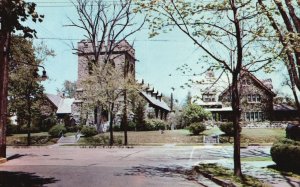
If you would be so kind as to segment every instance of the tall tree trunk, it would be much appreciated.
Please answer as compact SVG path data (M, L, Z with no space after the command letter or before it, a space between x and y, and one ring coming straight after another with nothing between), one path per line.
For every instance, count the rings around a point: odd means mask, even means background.
M7 106L8 86L8 59L9 61L8 56L10 40L11 36L10 37L10 32L4 30L4 21L2 21L2 29L0 35L0 157L6 158L6 135L7 113Z
M128 123L127 110L127 92L125 88L124 97L124 108L123 119L124 127L123 125L124 129L124 145L128 145L127 134Z
M109 113L110 111L110 120L109 118L110 122L109 121L110 125L109 123L110 128L110 146L112 146L114 142L113 137L113 119L114 119L113 115L114 103L111 103L111 107Z
M233 74L232 83L232 105L233 115L232 117L234 129L234 173L235 176L242 177L241 163L240 154L240 133L241 129L240 124L240 114L241 116L240 105L239 95L238 84L238 76L237 74Z

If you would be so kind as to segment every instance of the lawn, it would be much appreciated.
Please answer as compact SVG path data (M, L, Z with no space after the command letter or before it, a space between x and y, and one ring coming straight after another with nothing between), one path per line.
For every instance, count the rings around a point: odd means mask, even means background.
M48 145L56 143L57 139L53 139L49 136L48 132L42 132L38 133L31 133L31 141L32 145ZM14 135L7 136L6 138L7 142L7 145L26 145L27 143L27 134L12 134Z
M276 128L253 128L251 129L247 128L243 128L241 134L241 143L246 144L258 144L262 145L267 144L271 144L279 139L284 138L285 136L285 131L284 129ZM221 142L224 143L228 143L228 137L224 135L222 135L220 139ZM231 137L229 142L232 143L233 143L233 137Z
M251 129L245 128L242 130L241 137L241 142L244 143L272 143L279 139L284 138L285 136L285 130L283 129L275 128L269 129L271 128L265 129Z
M175 144L179 145L183 144L198 144L203 143L203 135L208 136L219 134L223 133L217 128L212 128L205 131L199 135L195 136L191 135L189 131L185 129L175 130L167 130L162 133L159 131L138 131L140 132L130 131L128 133L128 140L129 144L136 145L152 145ZM243 129L241 136L241 143L246 144L250 143L257 144L273 143L276 140L285 136L285 131L282 129ZM114 132L115 141L121 142L124 138L124 132ZM104 139L108 140L109 133L103 134L95 136L99 143ZM228 137L220 135L224 143L227 143ZM83 137L80 143L87 143ZM233 139L232 137L229 142L232 143ZM93 141L91 138L89 141Z

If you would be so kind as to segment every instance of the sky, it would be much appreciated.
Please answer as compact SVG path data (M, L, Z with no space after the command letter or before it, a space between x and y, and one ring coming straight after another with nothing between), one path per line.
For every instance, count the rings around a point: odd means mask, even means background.
M184 64L188 64L193 70L196 73L202 72L201 65L197 64L201 55L201 51L193 44L193 42L180 32L176 30L159 36L149 40L147 24L137 33L128 39L130 42L134 41L134 46L136 54L136 77L140 82L143 78L145 83L148 83L165 95L170 96L172 87L175 87L174 97L182 103L187 95L188 89L180 89L180 86L184 84L189 79L194 77L184 75L176 69ZM64 81L67 80L73 81L77 80L77 55L73 54L72 45L76 46L78 41L84 39L84 33L77 28L65 26L71 23L67 18L76 19L76 14L75 9L69 2L69 0L33 0L37 5L37 13L45 15L44 22L35 24L28 23L32 28L36 29L38 39L34 40L35 45L43 41L50 49L53 49L56 55L47 59L44 64L49 78L47 81L43 82L46 92L55 94L57 89L61 89ZM271 74L258 73L258 79L267 78L272 78L275 89L280 89L284 92L291 92L286 88L282 88L280 83L282 78L281 73L277 71ZM192 90L194 93L198 90Z

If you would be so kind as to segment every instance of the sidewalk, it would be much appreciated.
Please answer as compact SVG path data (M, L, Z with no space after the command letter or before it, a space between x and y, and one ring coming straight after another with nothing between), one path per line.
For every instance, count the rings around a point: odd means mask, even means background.
M274 165L275 163L271 161L244 161L246 162L242 162L242 167L243 173L257 178L275 187L300 187L300 180L289 177L283 175L279 172L273 171L272 170L267 168L267 166ZM199 163L215 163L221 166L231 169L233 169L233 160L231 159L220 159L222 160L217 160L211 161L213 160L207 161L202 161Z

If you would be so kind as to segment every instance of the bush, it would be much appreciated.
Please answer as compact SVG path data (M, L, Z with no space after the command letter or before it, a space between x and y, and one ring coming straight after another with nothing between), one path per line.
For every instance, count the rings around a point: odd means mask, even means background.
M129 121L128 124L128 131L135 131L136 129L136 123L132 121Z
M194 123L203 121L203 120L211 118L212 116L211 112L209 112L205 110L200 106L195 104L190 104L192 105L188 105L183 111L182 118L183 116L186 125Z
M191 124L190 124L188 128L190 132L194 135L198 135L199 134L205 130L206 130L206 126L202 123L193 123Z
M150 119L146 120L146 121L144 130L143 128L142 130L146 131L161 130L165 130L166 125L167 125L165 121L158 119Z
M219 127L220 130L225 133L225 135L229 136L233 136L234 134L234 127L232 122L228 122L226 123L221 123Z
M59 137L63 134L61 133L66 133L67 131L65 127L64 126L64 125L59 124L54 126L47 132L49 133L51 137Z
M89 137L94 136L98 134L97 130L93 127L88 126L84 126L81 130L81 132L85 137Z
M74 132L81 131L81 130L83 126L81 125L76 125L72 126L66 126L67 132Z
M298 141L297 141L286 139L282 140L281 140L273 144L273 145L271 148L271 155L272 159L276 164L279 167L283 169L298 170L299 172L300 168L300 142Z
M50 129L51 128L55 125L57 124L56 116L50 116L42 120L41 121L40 127L42 131L49 131Z
M16 125L11 124L7 124L6 135L10 135L15 134L18 132L18 126Z

